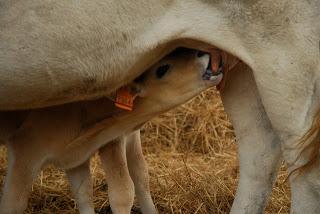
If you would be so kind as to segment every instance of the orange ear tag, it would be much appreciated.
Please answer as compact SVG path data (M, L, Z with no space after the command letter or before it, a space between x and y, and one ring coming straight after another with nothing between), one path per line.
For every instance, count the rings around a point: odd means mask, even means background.
M116 96L115 105L117 107L128 111L132 111L133 109L133 103L135 96L129 92L126 88L122 87L116 92Z

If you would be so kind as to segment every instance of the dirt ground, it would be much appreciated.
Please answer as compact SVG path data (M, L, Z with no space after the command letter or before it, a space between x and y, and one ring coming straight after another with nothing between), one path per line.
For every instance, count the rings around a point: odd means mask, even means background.
M239 175L239 170L234 133L222 106L218 92L210 90L195 98L188 103L156 118L146 124L142 131L142 138L145 155L149 166L151 189L153 198L159 213L228 213L232 204ZM65 214L78 213L76 205L70 192L68 183L63 172L53 167L47 167L39 176L33 185L27 213L61 213ZM266 213L289 213L289 185L284 181L287 175L285 167L281 167L278 177L267 207ZM99 159L96 155L91 161L94 189L94 201L97 213L109 213L108 206L107 186ZM0 151L0 177L2 184L6 173L6 150L2 147Z

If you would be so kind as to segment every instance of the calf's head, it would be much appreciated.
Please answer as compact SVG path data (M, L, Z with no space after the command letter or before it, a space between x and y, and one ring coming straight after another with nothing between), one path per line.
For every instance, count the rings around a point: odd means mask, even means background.
M119 136L124 133L140 127L140 125L157 115L185 102L197 95L204 90L220 83L223 73L213 73L211 69L210 55L208 54L188 49L179 49L164 58L145 72L133 82L124 87L129 93L136 97L132 111L122 111L97 123L81 133L79 137L72 142L72 145L80 145L88 139L98 134L97 139L101 139L106 142Z
M160 61L149 69L128 86L132 92L137 94L137 98L135 102L134 110L142 109L145 111L154 111L158 110L163 111L167 110L183 103L190 99L209 87L215 86L220 83L222 77L222 73L213 73L211 69L211 62L209 54L189 49L178 49L165 57Z

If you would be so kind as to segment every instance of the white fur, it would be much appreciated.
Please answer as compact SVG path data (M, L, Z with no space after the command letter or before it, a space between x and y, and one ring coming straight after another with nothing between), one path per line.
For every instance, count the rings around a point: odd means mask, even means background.
M270 0L229 1L193 0L188 1L180 0L141 0L133 2L124 0L110 1L69 1L31 0L9 1L1 0L0 38L0 109L17 109L51 105L102 96L123 84L130 81L155 61L159 60L163 55L179 45L208 50L216 46L238 57L251 68L257 88L257 93L274 134L279 137L285 160L290 166L290 171L304 163L307 158L303 153L302 160L294 163L299 151L295 146L297 141L309 129L316 111L319 107L319 71L320 3L316 0L305 1L295 0L274 1ZM292 190L292 213L319 213L320 186L317 166L299 179L291 180ZM245 118L235 117L230 115L235 124L254 119L249 116ZM233 97L235 101L227 105L233 106L241 101L241 97ZM248 156L249 151L240 149L240 156ZM242 201L253 201L250 196ZM252 106L253 111L260 111L259 108ZM241 212L245 214L245 203ZM264 149L260 146L254 152ZM258 133L257 142L262 137ZM240 88L243 82L237 82ZM248 90L255 90L252 85Z

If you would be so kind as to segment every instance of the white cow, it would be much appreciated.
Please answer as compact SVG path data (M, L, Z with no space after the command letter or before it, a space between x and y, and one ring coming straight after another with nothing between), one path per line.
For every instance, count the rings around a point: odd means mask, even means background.
M320 27L320 2L316 0L303 1L297 0L229 0L139 0L134 2L125 0L104 1L92 0L71 1L31 0L10 1L0 0L0 109L18 109L45 106L100 97L110 92L121 85L132 80L148 67L177 46L184 46L207 50L217 47L241 59L247 66L239 65L230 77L225 90L222 95L226 110L232 121L238 138L240 161L240 181L231 213L261 213L265 206L282 153L290 171L302 166L310 159L310 154L317 158L318 153L320 120L316 113L320 105L320 62L319 49ZM297 178L291 177L292 205L292 213L320 213L320 182L317 178L320 166L316 165ZM296 144L309 130L313 130L304 144ZM308 148L297 158L303 148Z
M109 186L108 190L113 213L123 214L130 213L133 202L134 187L137 191L137 195L142 208L142 212L147 214L156 213L149 191L147 169L142 156L139 131L133 131L154 116L187 101L209 87L217 85L222 79L222 73L213 73L211 69L210 55L195 51L183 49L170 54L143 74L132 83L125 87L133 96L137 96L132 111L128 112L119 111L110 100L104 98L94 101L86 101L20 112L12 111L1 113L0 140L7 141L9 158L8 171L0 207L0 214L22 213L26 206L31 185L34 178L43 166L51 163L65 169L70 180L79 205L80 212L86 214L95 212L91 202L92 194L88 160L95 151L99 150ZM121 139L108 145L107 143L120 135L124 135ZM104 125L104 129L96 130L102 124ZM79 139L85 138L84 142L79 143ZM94 128L95 133L91 134Z

